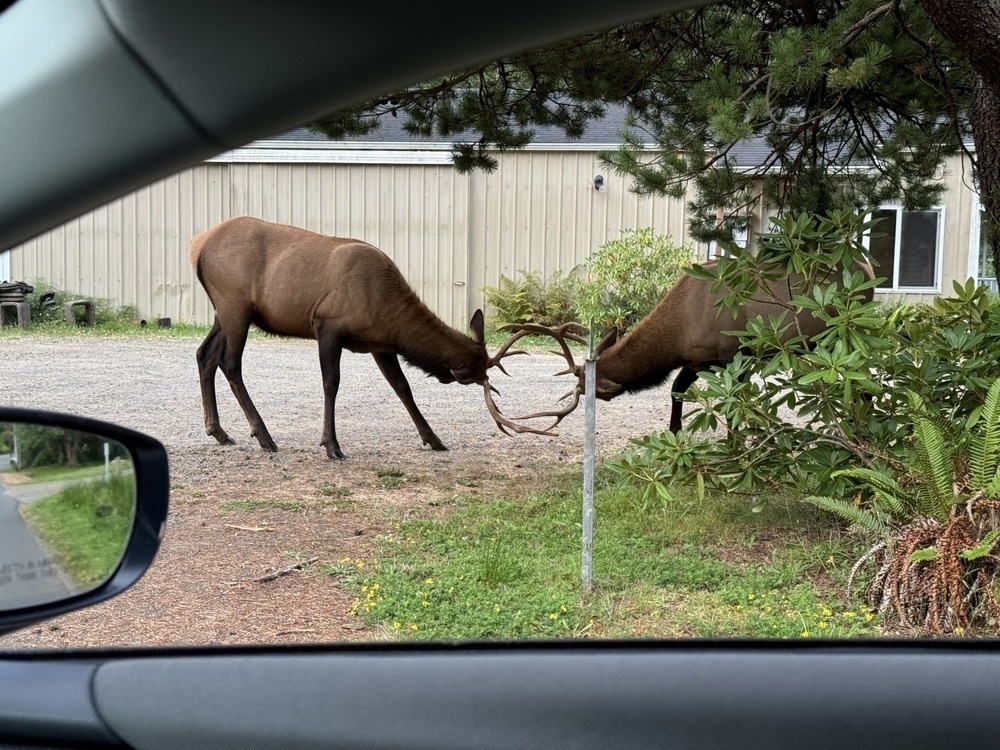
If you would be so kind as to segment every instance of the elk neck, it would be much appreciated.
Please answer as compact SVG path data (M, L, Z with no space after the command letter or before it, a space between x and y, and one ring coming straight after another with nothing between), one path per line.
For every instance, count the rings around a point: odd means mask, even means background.
M399 354L410 364L435 377L450 377L451 370L470 366L480 355L485 358L485 348L477 344L469 337L443 322L414 295L419 307L408 305L405 315L401 315L398 321L397 344Z
M651 315L644 319L629 333L600 356L597 362L597 376L614 382L622 386L624 392L635 392L655 387L663 383L671 373L687 363L677 350L680 333L679 321L671 320L665 315Z

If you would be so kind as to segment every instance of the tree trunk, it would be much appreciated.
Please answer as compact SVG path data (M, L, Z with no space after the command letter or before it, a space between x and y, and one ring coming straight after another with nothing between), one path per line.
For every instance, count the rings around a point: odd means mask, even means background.
M967 56L975 72L975 86L969 116L975 148L974 174L982 205L986 213L986 222L983 231L992 251L994 274L1000 284L1000 56L997 52L996 42L1000 37L1000 0L918 0L937 30Z

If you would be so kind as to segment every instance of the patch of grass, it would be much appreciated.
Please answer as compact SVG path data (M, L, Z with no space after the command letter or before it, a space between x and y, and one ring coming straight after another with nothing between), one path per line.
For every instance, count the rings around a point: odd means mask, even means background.
M228 512L252 512L266 510L274 510L298 512L306 510L305 502L273 499L246 499L244 500L230 501L222 504L221 509Z
M102 476L105 470L104 461L95 463L72 466L60 466L50 465L31 468L20 473L30 478L28 483L42 483L56 481L68 481L79 480Z
M0 339L43 335L55 338L62 337L110 337L175 338L195 337L204 339L210 327L201 325L177 323L168 328L159 328L154 324L141 327L134 321L111 320L97 323L94 327L69 325L64 321L54 321L37 323L33 322L27 330L16 326L0 326Z
M374 472L378 480L379 486L385 489L397 489L402 485L405 475L401 469L393 467L385 467L387 468L375 467Z
M345 487L336 485L324 485L317 489L318 493L326 497L347 497L351 495L352 491L349 487Z
M68 487L39 501L21 507L22 516L53 554L59 566L82 589L91 589L106 579L117 566L129 537L134 511L135 488L134 477L129 474L116 474L107 481L89 481Z
M564 477L545 489L513 499L469 495L440 520L409 521L379 539L376 556L363 565L351 560L330 570L357 593L353 611L367 622L403 637L437 639L499 639L594 635L609 637L670 637L683 635L800 638L878 634L878 617L845 598L843 584L854 556L852 539L842 534L835 521L791 497L774 497L761 507L735 496L683 497L677 505L643 505L641 490L628 484L600 482L596 503L594 554L594 591L586 598L580 591L580 494L577 476Z

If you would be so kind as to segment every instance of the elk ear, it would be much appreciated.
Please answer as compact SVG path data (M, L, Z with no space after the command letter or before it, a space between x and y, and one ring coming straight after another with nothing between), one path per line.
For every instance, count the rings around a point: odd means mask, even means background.
M484 322L484 316L481 309L477 309L472 317L470 324L470 330L472 335L472 339L477 343L481 344L485 344Z
M607 331L595 349L594 354L595 358L612 346L616 343L618 336L618 331L617 326Z

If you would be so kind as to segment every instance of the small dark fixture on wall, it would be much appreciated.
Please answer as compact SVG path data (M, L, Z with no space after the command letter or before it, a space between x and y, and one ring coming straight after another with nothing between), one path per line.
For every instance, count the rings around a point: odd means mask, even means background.
M602 191L605 190L604 179L603 175L597 174L593 179L594 189L598 191Z

